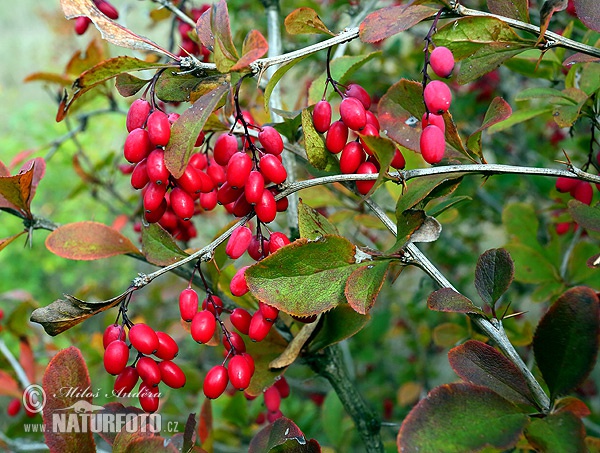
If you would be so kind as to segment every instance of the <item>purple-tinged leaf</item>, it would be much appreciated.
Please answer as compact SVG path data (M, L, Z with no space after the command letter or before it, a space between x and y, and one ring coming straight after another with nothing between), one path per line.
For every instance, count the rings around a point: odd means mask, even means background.
M212 8L208 8L198 19L196 23L195 30L197 34L199 42L211 51L213 51L214 47L214 37L211 28L211 22Z
M553 411L555 413L563 412L567 411L572 413L576 416L580 418L586 417L592 414L587 405L581 400L575 397L568 396L556 400L554 404Z
M294 422L287 418L281 417L271 424L267 426L257 433L251 441L249 447L248 453L262 453L267 452L276 447L285 444L289 441L303 447L303 449L293 451L313 452L317 452L314 445L307 442L303 433ZM286 448L281 451L288 451Z
M380 261L369 262L363 266L353 271L348 278L344 292L350 306L358 313L364 315L368 313L373 306L384 282L391 260L378 260Z
M600 204L593 207L574 199L568 201L568 209L574 221L582 227L588 230L595 231L600 231Z
M504 249L492 249L485 252L479 257L476 268L475 275L475 285L479 295L486 304L493 306L498 300L507 290L512 282L514 277L514 265L510 254Z
M127 407L120 403L116 402L112 402L104 405L104 409L100 414L111 414L116 417L120 415L117 414L123 414L131 416L136 416L144 413L144 411L139 408L131 406L127 406ZM112 446L118 433L107 430L98 432L98 433L108 444Z
M444 312L469 313L475 313L483 315L484 314L482 310L473 304L471 300L461 294L450 288L443 288L432 293L428 298L428 308L432 310Z
M0 252L15 240L22 235L26 233L26 231L24 230L12 236L5 238L0 239Z
M531 422L525 431L525 436L531 445L536 451L547 452L576 453L584 452L588 451L585 445L585 428L581 420L571 412L562 412L555 414L551 414L543 418L532 418Z
M220 0L212 5L210 19L211 29L214 39L214 58L217 69L221 72L229 72L230 68L239 60L239 56L233 42L230 26L230 22L226 0Z
M487 0L487 5L490 12L498 15L515 19L524 22L529 23L529 9L528 0Z
M368 15L360 25L360 38L363 42L374 43L382 40L406 30L415 25L423 20L436 14L438 10L433 8L422 5L403 5L399 6L393 6L380 9Z
M586 287L575 287L565 292L550 308L539 323L534 336L533 346L536 362L549 389L552 398L568 393L582 383L588 375L593 367L596 359L598 348L599 320L599 301L596 292Z
M470 340L452 349L448 353L449 362L454 371L464 380L476 385L487 387L508 400L513 402L535 406L535 400L522 374L516 366L496 349L480 341Z
M587 27L595 31L600 32L600 3L596 0L573 0L577 16Z
M467 148L481 158L483 158L481 143L482 131L510 117L512 113L512 109L508 103L503 99L499 97L495 97L489 106L484 117L482 125L467 138Z
M567 58L563 61L563 65L567 67L577 63L600 62L600 58L585 54L581 53L575 53Z
M412 409L402 424L397 439L398 451L423 451L440 453L449 452L465 452L480 451L487 447L502 450L506 450L515 446L529 418L526 414L521 413L517 407L491 390L470 384L460 383L439 386L434 389Z
M247 67L252 63L266 54L268 50L268 43L264 36L257 30L250 30L247 35L243 43L242 52L242 57L229 69L232 71L238 71Z

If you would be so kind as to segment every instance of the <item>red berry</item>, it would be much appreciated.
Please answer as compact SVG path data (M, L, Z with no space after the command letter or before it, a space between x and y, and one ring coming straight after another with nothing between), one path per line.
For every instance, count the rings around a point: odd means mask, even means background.
M402 169L405 167L406 163L405 159L403 155L399 149L396 149L394 155L394 156L390 164L391 167L398 169Z
M266 320L260 310L257 310L252 317L249 328L249 332L248 334L251 340L260 342L267 336L272 326L272 323Z
M160 204L156 209L151 211L147 209L144 213L145 220L149 223L154 223L159 222L162 218L167 209L167 202L165 198L163 198Z
M377 137L381 134L379 134L379 130L375 128L376 127L369 123L363 128L363 130L359 132L364 136L373 136ZM369 155L373 155L373 151L369 148L363 138L364 137L360 137L359 140L365 152Z
M167 116L163 111L156 110L148 116L148 119L146 125L151 143L155 146L166 146L169 141L171 133L171 125Z
M327 132L325 144L326 148L331 152L335 154L339 153L342 150L346 143L348 138L348 127L340 120L332 123Z
M265 320L272 323L276 320L278 315L279 311L276 307L266 304L260 301L259 302L259 309L261 312Z
M571 193L574 198L579 201L585 204L590 205L592 201L593 197L593 189L592 185L588 182L580 182L573 190Z
M139 378L139 375L136 368L132 366L128 366L118 375L115 381L114 386L114 393L118 396L124 396L132 391L136 384Z
M281 396L279 392L275 386L271 386L265 390L264 395L264 399L265 405L270 412L275 412L279 410L281 401Z
M269 190L264 190L261 196L260 200L255 206L255 211L260 221L264 223L269 223L275 219L277 212L277 208L275 200L273 193Z
M345 95L349 97L358 99L363 105L365 110L369 109L371 105L371 98L367 91L360 85L356 84L349 84L346 90Z
M331 123L332 111L331 105L328 101L322 100L316 103L312 113L312 119L314 127L317 132L322 133L326 132L329 128Z
M252 170L249 175L245 185L244 190L245 197L248 203L255 204L260 201L265 184L264 178L260 171Z
M204 131L200 131L199 135L198 136L194 145L196 147L201 147L205 140L205 135Z
M109 344L114 341L118 340L125 341L126 337L124 328L120 325L116 324L112 324L107 327L104 332L103 337L103 345L105 350Z
M223 310L223 302L221 298L213 294L209 294L203 301L202 306L202 310L208 310L214 314L216 313L221 314Z
M244 390L249 386L252 375L250 366L247 360L242 355L235 355L229 360L228 367L228 377L233 387L239 390Z
M136 99L131 105L128 111L126 121L126 126L128 133L137 128L143 128L151 109L150 103L143 99Z
M269 243L269 252L274 253L281 248L290 243L290 241L286 235L280 232L274 232L270 234Z
M244 266L238 270L232 279L230 283L230 290L234 296L238 296L238 297L242 296L248 292L249 290L246 280L245 275L245 270L250 266Z
M452 95L448 85L441 81L435 80L428 83L425 88L423 94L426 107L429 112L437 114L441 114L449 109L452 99Z
M146 168L146 159L143 160L136 164L131 175L130 181L133 188L138 190L142 189L146 186L149 181L149 179Z
M250 354L246 352L244 352L240 355L245 358L249 365L250 366L251 374L254 374L255 368L255 364L254 360Z
M171 360L176 357L179 351L179 348L176 342L171 336L164 332L158 331L156 333L159 341L159 345L157 351L153 354L158 358L164 360Z
M222 342L226 350L229 351L233 347L235 353L240 354L246 351L245 343L242 337L236 332L230 332L228 336L224 335L222 339Z
M252 237L252 233L250 229L246 226L238 226L232 233L227 243L225 251L228 256L233 259L236 259L242 256L247 249L251 241Z
M445 138L444 134L437 126L429 125L422 132L420 138L420 143L421 153L425 161L431 164L434 164L440 162L444 155L445 151Z
M347 127L353 130L360 130L364 128L367 123L365 108L360 100L352 97L347 97L342 100L339 108L342 121Z
M243 308L239 307L234 309L230 315L230 320L232 324L237 330L243 334L247 335L252 317L248 311Z
M160 370L157 364L153 359L149 357L143 356L137 361L136 369L138 373L140 378L149 386L153 387L159 384L161 380Z
M565 193L569 192L575 188L580 182L579 180L565 177L561 177L557 178L555 187L558 192Z
M175 187L171 192L170 199L170 206L173 211L180 219L185 220L189 220L193 216L195 209L194 204L194 200L190 194L179 187Z
M88 17L80 16L82 17L77 17L75 21L75 32L79 35L83 35L87 30L89 26L92 22Z
M281 154L284 148L283 141L278 131L274 128L270 126L264 126L258 134L258 139L264 149L266 153L277 155Z
M120 374L126 366L129 358L129 349L124 341L117 340L110 343L107 347L105 351L103 360L105 369L109 374L116 375Z
M161 379L166 385L172 388L180 388L184 386L186 382L186 377L184 373L178 365L169 360L162 361L158 365L160 371Z
M242 217L248 214L252 211L252 206L246 199L244 194L241 194L238 198L233 204L231 208L230 213L237 217Z
M429 113L425 112L423 115L421 124L423 130L429 125L434 125L436 126L445 133L445 123L443 115L438 115L433 113Z
M282 375L280 378L275 381L274 386L275 387L276 387L280 394L281 398L286 398L289 396L290 392L290 388L288 383L285 377Z
M371 124L378 132L380 129L380 124L376 116L372 112L367 110L366 112L367 122L369 124Z
M282 212L286 211L289 206L289 201L287 197L284 197L276 201L276 211L278 212Z
M199 343L207 343L213 338L216 328L216 319L214 314L206 309L197 313L192 320L191 327L191 335L194 340Z
M126 160L132 163L136 163L141 161L148 156L149 153L152 148L148 133L145 129L137 128L131 131L126 138L124 144L124 156Z
M355 173L358 168L365 160L365 152L360 142L352 141L345 145L342 151L340 158L340 171L344 174L350 174Z
M228 372L224 365L216 365L206 374L203 385L203 390L206 397L210 399L215 399L219 397L225 390L227 386L228 382Z
M214 190L213 191L206 193L202 193L201 192L199 202L200 200L200 206L204 209L208 211L209 211L215 208L217 204L217 192L218 191Z
M450 77L452 73L455 63L454 57L452 53L448 48L442 46L438 46L432 51L430 55L430 64L432 69L437 76L444 78Z
M210 192L214 187L212 180L203 172L188 164L181 177L176 180L177 185L189 194L203 193Z
M21 406L21 399L17 398L13 398L8 404L7 407L7 413L10 417L14 417L19 413Z
M269 240L263 237L260 241L257 235L253 235L250 243L248 247L248 253L253 260L258 261L266 257L269 253Z
M100 0L95 2L99 10L105 15L109 18L115 20L119 18L119 14L115 7L111 4L108 2L104 0Z
M237 201L238 198L243 195L244 191L243 188L238 188L232 187L227 181L217 190L217 197L219 204L226 205L233 202Z
M208 163L208 159L205 153L196 153L192 155L191 156L188 165L192 165L195 169L199 170L203 170L207 167Z
M222 166L226 166L233 155L237 152L238 148L238 143L237 139L234 135L230 134L223 134L218 137L214 144L213 155L216 163Z
M269 411L268 411L267 415L267 419L269 423L273 423L280 418L283 417L283 412L282 414L281 410L278 410L273 412Z
M193 289L188 287L181 292L179 296L179 306L181 317L184 321L188 322L192 321L192 320L198 311L199 303L199 298L197 292Z
M563 235L569 232L571 228L572 224L572 222L560 222L555 225L555 228L558 235Z
M142 408L145 412L150 413L156 412L158 408L159 404L159 391L157 387L152 387L147 385L146 383L142 382L139 387L138 391L140 404Z
M167 183L170 173L166 166L166 163L164 159L164 150L160 148L156 148L148 154L146 161L146 170L149 180L159 185Z
M208 167L206 171L207 174L213 182L215 186L219 186L226 182L226 175L224 167L216 163L215 159L211 159Z
M151 182L149 182L146 186L143 193L143 202L144 208L146 212L151 212L155 211L160 207L163 202L165 202L165 210L166 206L165 196L167 189L167 185L163 184L159 185Z
M279 159L275 156L271 154L264 154L260 159L259 166L261 174L263 175L265 179L269 180L275 184L280 184L284 182L287 177L287 173L284 166Z
M150 355L157 351L159 345L159 341L155 331L149 326L143 323L139 323L132 326L129 331L129 338L133 347L143 354Z
M365 195L369 192L374 185L376 180L367 180L365 181L356 181L356 186L357 190L360 194ZM358 174L377 174L378 171L375 165L371 162L363 162L358 168L356 172Z
M230 159L227 168L226 174L228 183L235 188L241 188L245 185L253 166L252 158L244 152L236 152Z

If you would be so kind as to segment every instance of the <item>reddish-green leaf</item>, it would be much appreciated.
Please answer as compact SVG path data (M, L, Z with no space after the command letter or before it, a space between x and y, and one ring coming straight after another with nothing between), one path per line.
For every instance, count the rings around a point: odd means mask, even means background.
M85 361L79 349L72 346L57 353L49 363L43 376L42 385L46 395L45 405L43 407L43 419L46 426L53 426L53 418L61 416L74 417L81 423L81 417L74 408L76 403L82 407L93 410L92 399L89 391L90 385L90 378ZM91 430L60 432L56 430L47 429L44 433L45 441L52 453L57 452L76 451L80 452L95 451L95 444ZM76 390L68 393L66 389Z
M188 256L177 244L171 235L158 224L153 223L143 226L142 231L142 250L148 262L160 266L166 266L174 263Z
M339 172L339 162L325 147L325 143L323 138L315 129L312 120L312 106L303 110L301 115L302 121L302 128L304 136L304 147L306 151L308 160L311 165L317 169L329 172Z
M437 9L421 5L408 5L406 6L393 6L380 9L368 15L360 25L360 38L363 42L372 43L377 42L404 31L425 19L434 15L437 13Z
M424 451L440 453L451 452L474 452L489 448L505 450L515 446L528 420L527 415L520 413L516 406L489 389L469 384L450 384L435 388L413 408L402 424L397 439L399 451Z
M533 418L531 422L525 431L525 435L530 444L538 451L550 453L578 453L588 451L585 445L585 428L581 420L571 412L563 412L555 414L551 414L543 418Z
M12 236L6 238L0 239L0 251L1 251L20 236L26 233L26 231L24 230Z
M198 429L198 436L202 445L206 445L207 442L212 435L213 427L212 400L207 398L203 403L201 409L199 416Z
M248 453L261 453L268 452L272 449L285 443L289 440L294 442L300 445L304 445L307 449L298 451L304 451L309 452L316 451L309 447L305 440L304 435L298 426L294 422L287 418L281 417L273 423L268 425L256 434L250 443ZM287 451L285 448L283 451Z
M134 95L140 91L144 86L150 82L150 80L142 79L139 78L127 73L117 75L115 81L115 85L120 95L124 97L129 97Z
M528 0L487 0L488 9L495 14L519 20L528 23L529 21L529 9Z
M541 320L534 335L533 346L536 362L549 389L552 397L565 394L581 384L590 372L595 362L598 349L599 317L599 301L595 291L586 287L576 287L565 292L552 306Z
M22 398L23 392L19 384L14 377L4 370L0 370L0 395L13 397L14 398Z
M226 0L220 0L212 6L210 19L211 29L214 39L214 57L217 68L220 72L229 72L230 68L240 59L232 39L228 9Z
M574 200L569 200L568 205L569 212L575 222L584 228L593 231L600 231L600 204L593 207L573 199Z
M432 293L428 298L428 307L432 310L444 312L471 313L484 314L481 309L474 305L471 300L461 294L450 288L443 288Z
M509 253L504 248L488 250L481 255L478 260L475 273L475 285L479 295L486 304L493 306L498 300L508 289L514 277L514 267L512 259Z
M131 406L126 407L122 404L117 402L112 402L104 405L104 410L100 413L105 414L113 414L116 418L120 414L132 414L128 416L144 414L143 410L139 408ZM108 444L112 446L118 433L116 432L112 432L108 430L105 430L98 433Z
M393 141L385 137L375 136L366 136L359 133L359 135L364 142L373 153L380 165L381 170L380 170L374 185L365 196L366 199L373 193L386 178L388 168L393 159L397 147Z
M249 66L252 63L266 54L268 50L268 43L264 36L257 30L250 30L247 35L243 43L242 52L242 57L229 69L232 71L238 71Z
M332 36L334 35L326 26L313 8L306 7L302 7L293 11L285 18L284 23L287 32L292 35L301 34L313 34L318 33Z
M167 443L167 439L159 436L143 437L132 440L128 443L125 450L120 450L124 453L179 453L179 450L171 443ZM150 427L145 429L149 431Z
M35 164L30 169L17 175L11 176L4 176L0 177L0 207L12 208L29 217L31 216L30 208L30 204L32 196L32 192Z
M147 439L154 439L155 435L151 426L148 418L144 418L137 414L134 418L126 418L127 422L122 430L115 436L112 448L113 453L128 453L131 451L145 451L143 450L136 449L136 444L141 441ZM163 450L149 449L147 451L154 452ZM161 446L164 441L161 437Z
M203 13L197 21L195 29L199 42L213 52L214 46L214 37L211 28L211 24L212 8L209 8Z
M391 260L381 260L370 262L352 272L348 278L345 289L345 295L350 306L357 312L363 315L368 313L373 306L378 295L385 280Z
M600 4L595 0L573 0L574 5L577 13L578 18L589 28L596 31L600 32Z
M362 315L358 313L345 303L337 306L322 316L318 332L310 343L308 347L311 352L316 352L352 336L362 329L371 318L370 314Z
M96 222L86 221L62 225L48 235L46 242L46 247L53 253L64 258L76 260L94 260L129 253L136 254L140 254L139 250L131 241L116 230L106 225Z
M503 99L499 97L495 97L489 106L484 118L482 125L467 138L467 148L481 158L483 157L481 143L482 131L510 117L512 113L512 109L508 103Z
M464 380L476 385L487 387L508 400L517 403L535 405L535 400L522 374L516 366L496 349L480 341L470 340L465 343L450 350L448 354L449 362L454 371Z
M575 397L568 396L556 400L554 404L553 412L555 413L567 411L572 413L578 417L581 418L591 415L591 412L587 405L581 400Z
M218 87L199 98L193 105L183 112L178 120L172 125L171 138L165 149L165 159L166 165L173 177L179 178L184 172L190 157L193 152L195 142L204 125L218 103L229 88L229 83L223 81Z
M166 102L195 102L199 97L216 88L226 81L227 81L229 76L221 74L216 71L205 71L205 75L200 78L194 75L186 74L181 74L171 71L164 71L159 78L155 86L155 92L157 97Z
M315 240L325 235L338 235L339 233L336 227L324 216L317 211L306 204L300 198L298 208L298 220L300 237L309 239L310 240Z
M271 329L266 338L260 342L246 342L247 352L253 357L255 364L255 371L253 375L249 386L244 392L254 396L261 395L265 389L271 386L284 370L282 369L272 369L269 365L272 361L280 357L287 347L288 343L275 329Z

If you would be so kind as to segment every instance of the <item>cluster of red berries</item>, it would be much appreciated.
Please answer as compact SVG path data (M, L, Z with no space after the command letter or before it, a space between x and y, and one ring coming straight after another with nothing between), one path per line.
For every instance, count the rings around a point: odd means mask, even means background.
M449 109L452 99L452 95L450 89L447 84L439 80L431 80L425 86L423 94L426 111L422 119L422 130L420 138L420 145L421 153L425 161L431 164L437 163L441 161L445 152L445 123L442 115ZM446 78L451 76L455 63L453 54L447 47L439 46L434 49L429 56L428 64L436 75L440 77Z
M195 34L193 27L187 23L178 19L178 31L181 39L180 48L178 55L184 57L189 55L193 55L200 58L201 61L208 62L210 54L210 50L190 37ZM209 4L204 4L198 8L192 8L189 12L189 16L196 22L204 12L211 8Z
M106 329L103 336L104 354L104 366L107 372L117 376L114 385L114 393L118 396L127 396L134 388L141 377L141 381L137 395L142 409L147 412L154 412L158 409L160 393L157 386L162 382L172 388L179 388L185 386L186 378L182 370L173 361L179 351L179 347L173 338L165 332L156 331L146 324L140 323L130 326L127 335L124 326L117 324L109 325ZM129 359L131 346L138 351L137 355L132 365L127 366ZM130 345L125 342L128 336ZM156 359L149 356L154 355Z
M332 106L325 98L315 104L312 114L313 125L317 132L325 134L325 145L327 150L334 154L339 154L340 171L344 174L375 174L379 172L380 165L373 152L364 141L363 136L380 136L380 124L375 114L369 110L371 106L371 97L363 87L357 84L349 84L342 95L342 100L339 106L340 118L332 123ZM390 165L398 170L405 167L405 159L398 148ZM365 195L373 186L375 181L356 181L357 192ZM354 132L357 137L349 141L350 131ZM335 83L337 91L340 85Z
M280 409L281 400L287 398L290 393L290 388L288 383L284 376L280 376L273 385L264 390L263 395L264 404L267 410L264 412L259 413L255 421L258 424L262 424L266 421L271 423L283 416L283 415ZM253 398L246 395L248 399L253 399Z
M109 2L105 0L93 0L96 7L105 15L109 18L115 20L119 18L119 14L116 8ZM82 16L75 19L75 31L78 35L82 35L85 33L92 21L88 17Z
M579 201L588 205L591 205L593 198L593 187L591 183L570 178L563 177L559 177L556 181L555 187L558 192L565 193L569 193L571 197ZM555 227L558 234L562 235L570 231L572 227L577 229L577 225L574 221L557 222ZM600 190L600 184L596 184L597 189ZM597 158L600 166L600 154Z

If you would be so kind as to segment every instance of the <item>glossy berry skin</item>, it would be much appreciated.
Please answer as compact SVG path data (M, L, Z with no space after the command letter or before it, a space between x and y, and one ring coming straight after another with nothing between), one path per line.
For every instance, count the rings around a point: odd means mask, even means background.
M450 77L454 68L455 62L454 57L452 53L448 48L442 46L438 46L432 51L430 55L430 65L434 73L439 77L446 78Z
M255 204L260 201L265 184L264 178L260 171L253 170L250 173L244 187L244 191L245 197L248 203Z
M147 157L152 147L147 130L136 128L131 131L126 138L124 144L124 158L131 163L138 163Z
M287 173L284 166L279 159L275 156L271 154L264 154L260 159L259 165L260 171L264 178L270 181L275 184L280 184L284 182L287 177Z
M367 123L366 112L362 102L358 99L351 97L346 97L341 103L339 108L341 118L344 124L349 128L356 131L363 129Z
M134 189L139 190L143 189L147 184L149 182L149 178L147 173L146 164L146 159L143 160L136 164L135 168L131 174L131 178L130 180L131 184Z
M248 311L243 308L239 307L234 309L230 315L230 320L233 326L241 333L247 335L252 317Z
M75 27L74 27L76 34L81 35L83 35L87 30L89 26L92 22L91 21L88 17L80 16L82 17L77 17L75 20Z
M237 259L241 257L247 249L252 239L252 231L246 226L238 226L232 233L227 243L225 251L228 256L233 259Z
M149 355L152 354L158 350L159 341L155 331L149 326L143 323L139 323L132 326L129 331L129 338L133 347L143 354Z
M275 386L271 386L265 390L264 395L264 399L265 405L270 412L275 412L279 410L281 401L281 396L278 390Z
M128 366L118 375L115 381L113 389L115 394L118 396L124 396L132 391L136 384L139 379L139 375L136 368L132 366Z
M261 301L259 301L259 309L261 312L265 320L272 323L276 320L278 315L279 311L276 307L266 304Z
M246 346L244 341L242 337L236 332L230 332L228 336L224 335L222 341L223 345L228 352L233 347L235 354L240 354L246 351Z
M269 242L269 252L274 253L281 248L290 243L289 238L284 234L280 232L274 232L270 235Z
M369 192L374 185L376 180L370 180L368 181L356 181L356 186L357 190L360 194L365 195ZM375 165L371 162L363 162L359 167L356 172L358 174L377 174L378 171Z
M209 211L215 208L218 203L217 198L217 190L212 191L207 193L201 193L199 199L201 207L206 210Z
M267 321L260 310L258 310L253 314L249 328L249 336L252 341L259 342L263 340L268 334L272 326L272 323Z
M169 335L165 332L157 331L156 334L159 341L159 345L157 350L154 354L157 358L169 361L176 357L179 351L179 348L176 341Z
M251 368L247 360L242 355L235 355L229 360L228 367L228 377L233 387L239 390L245 390L249 385L252 377Z
M341 152L347 141L348 137L348 127L340 120L332 123L327 132L325 144L327 149L331 152L335 154Z
M234 202L244 193L243 189L237 188L232 187L228 182L225 182L219 189L217 193L217 197L219 204L226 205L230 203Z
M215 334L216 326L216 319L214 314L207 310L204 310L197 313L192 320L191 329L191 335L194 340L199 343L206 343L210 341Z
M159 363L158 366L160 371L161 379L166 385L172 388L180 388L184 386L186 382L186 378L184 373L178 365L168 359Z
M220 315L223 310L223 302L221 298L213 294L210 294L203 300L202 305L202 310L208 310L213 314L217 313Z
M226 166L231 158L238 150L238 143L237 139L234 135L230 134L223 134L218 137L214 144L213 156L217 164L222 166Z
M216 163L215 159L211 159L210 164L206 170L207 174L213 182L215 186L219 186L226 182L226 175L224 167Z
M245 185L253 166L252 158L247 154L243 152L236 152L230 159L228 164L226 173L227 181L233 188L241 188Z
M588 182L580 182L571 192L573 198L574 198L582 203L589 205L591 204L593 197L593 189L592 185Z
M433 80L426 85L423 95L425 104L429 112L437 114L441 114L449 109L452 99L452 95L448 85L441 81Z
M246 352L245 352L241 354L240 355L245 358L249 365L250 366L251 374L254 374L255 368L255 364L254 360L250 354Z
M177 186L192 195L202 192L209 192L215 187L208 176L191 165L187 165L186 169L180 178L176 180Z
M159 185L167 183L170 173L166 167L166 163L164 159L164 150L160 148L156 148L148 154L146 161L146 170L149 180Z
M107 347L104 354L104 367L109 374L116 375L120 374L124 369L126 367L129 356L129 349L124 341L117 340L110 343Z
M160 185L150 182L146 187L143 193L143 204L145 211L150 212L154 211L158 209L165 199L166 189L167 191L167 185Z
M274 387L279 391L281 398L286 398L289 396L290 392L290 388L288 383L285 377L281 375L280 379L276 380L274 384Z
M351 141L345 145L342 151L340 158L340 169L341 173L346 174L350 174L355 173L358 168L365 160L365 152L361 144L355 141Z
M252 239L248 247L248 253L253 260L258 261L268 256L269 252L269 240L263 237L260 239L255 235L253 235Z
M379 134L379 130L374 127L371 123L367 123L365 127L359 132L364 136L372 136L377 137L381 134ZM368 146L364 140L362 136L359 139L359 140L364 150L368 155L372 156L373 152Z
M210 399L217 399L225 390L229 381L228 372L224 365L220 365L215 366L206 374L203 385L203 390L206 397Z
M15 417L19 412L21 407L21 399L17 398L13 398L8 404L7 407L7 415L11 417Z
M149 386L153 387L159 384L161 380L160 370L156 362L152 358L143 356L145 357L140 357L137 363L136 368L140 378Z
M380 124L375 114L370 111L366 110L367 123L370 124L378 131L380 130Z
M255 211L260 221L264 223L269 223L275 219L277 212L277 207L275 199L273 193L269 190L264 190L261 196L260 200L255 206Z
M105 15L109 18L115 20L119 18L119 14L115 7L107 1L105 0L100 0L95 2L99 10Z
M189 220L193 216L195 209L194 204L194 200L191 195L179 187L175 187L171 192L170 197L170 206L173 211L180 219L185 220Z
M148 413L152 413L157 411L159 404L159 391L157 387L152 387L147 385L146 383L142 382L139 387L138 391L140 404L143 410Z
M579 185L580 181L576 179L569 178L563 177L559 177L556 181L555 187L558 192L565 193L569 192L575 189L575 187Z
M124 328L120 325L116 324L112 324L107 327L104 332L103 337L103 345L105 350L109 344L114 341L118 340L125 341L126 337Z
M445 138L444 134L437 126L429 125L421 132L420 143L421 153L425 161L431 164L435 164L441 161L445 152Z
M362 104L365 110L369 109L371 105L371 98L367 91L360 85L356 84L349 84L346 90L345 95L352 98L358 99Z
M238 296L239 297L245 295L249 290L244 273L249 266L244 266L238 270L230 282L230 290L234 296Z
M168 207L166 199L162 198L160 205L156 209L152 210L145 210L144 215L145 220L149 223L155 223L159 222L162 218Z
M148 116L148 119L146 125L151 143L155 146L166 146L169 141L171 133L171 124L169 121L168 117L163 111L156 110Z
M266 153L274 155L278 155L282 153L284 146L282 138L278 131L274 128L270 126L264 126L258 134L258 139Z
M403 155L399 149L396 149L394 155L390 164L391 167L398 169L402 169L405 167L406 163L405 159Z
M199 298L197 293L194 289L190 288L186 288L180 293L179 298L179 304L180 314L182 319L187 322L191 322L194 317L198 311L199 305Z
M322 100L316 103L312 113L313 125L316 131L320 133L325 133L329 129L331 122L332 114L332 110L331 105L328 101Z
M131 105L128 111L126 121L126 126L128 133L137 128L143 128L144 125L149 115L151 108L150 103L143 99L136 99Z
M423 130L429 125L434 125L436 126L445 133L445 124L443 116L432 113L427 114L427 112L423 114L421 125Z

